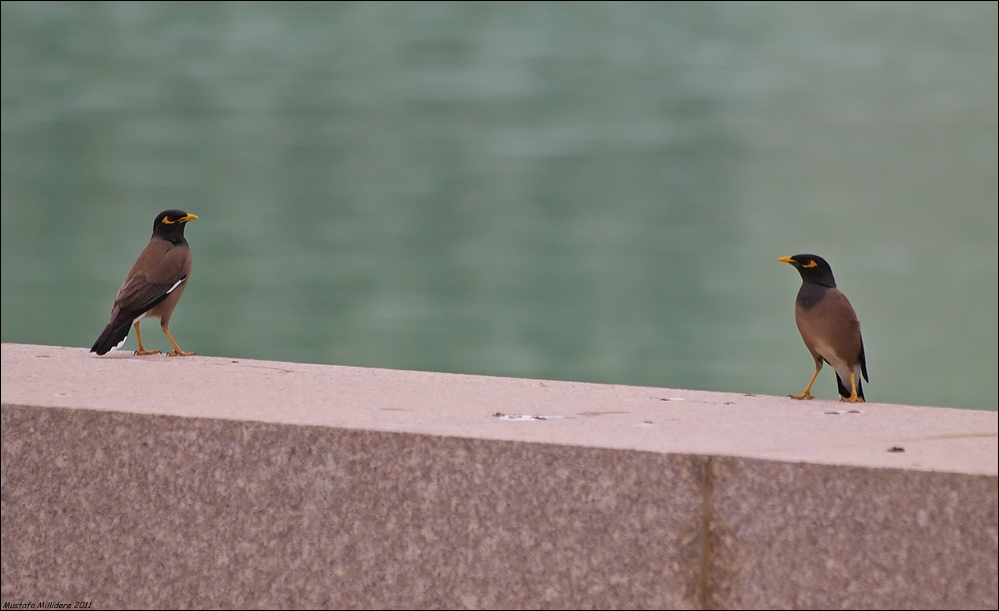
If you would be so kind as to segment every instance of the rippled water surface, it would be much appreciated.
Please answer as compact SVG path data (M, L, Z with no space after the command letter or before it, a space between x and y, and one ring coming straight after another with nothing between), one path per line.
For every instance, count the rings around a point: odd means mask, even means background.
M170 327L182 347L198 354L775 394L800 393L813 369L792 317L799 276L776 257L810 251L827 258L861 319L869 361L871 400L996 410L997 369L997 4L593 4L2 4L2 341L90 346L106 322L113 295L148 237L155 213L176 206L201 217L187 228L196 268ZM816 384L818 397L836 397L834 375L827 369ZM152 323L147 323L150 345L169 345Z

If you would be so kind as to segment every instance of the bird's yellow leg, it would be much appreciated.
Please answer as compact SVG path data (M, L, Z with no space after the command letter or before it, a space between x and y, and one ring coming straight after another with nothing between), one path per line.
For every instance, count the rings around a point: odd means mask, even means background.
M195 352L186 352L182 351L170 332L169 332L168 328L164 326L162 329L165 334L173 345L174 350L169 353L168 352L168 356L192 356L196 354Z
M817 368L814 373L802 394L800 395L789 395L790 398L798 400L811 399L815 398L810 393L810 389L814 382L820 370L821 369Z
M854 372L850 372L849 376L851 384L851 396L847 398L846 397L840 398L841 402L849 402L853 403L860 402L865 402L864 399L859 397L857 391L855 376Z
M162 353L158 350L151 350L149 351L145 350L142 344L141 337L139 321L136 321L133 326L136 332L136 336L138 344L138 350L135 351L134 355L146 355L159 354Z

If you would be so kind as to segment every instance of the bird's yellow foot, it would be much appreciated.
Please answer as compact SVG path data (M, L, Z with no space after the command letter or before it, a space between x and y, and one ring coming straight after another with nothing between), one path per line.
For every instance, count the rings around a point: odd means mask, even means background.
M187 352L177 349L176 349L167 354L170 356L193 356L197 354L194 352Z
M790 398L797 400L809 400L814 399L814 396L807 392L800 395L789 395L789 399Z
M133 353L137 356L150 355L161 354L161 351L157 350L147 350L141 349L143 350L137 350Z
M840 402L858 403L865 402L865 399L858 396L853 396L851 397L841 397Z

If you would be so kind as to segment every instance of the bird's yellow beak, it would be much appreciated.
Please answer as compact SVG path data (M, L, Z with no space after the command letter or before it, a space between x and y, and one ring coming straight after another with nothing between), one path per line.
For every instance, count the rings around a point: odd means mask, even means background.
M777 259L778 262L782 262L794 265L796 262L789 256L784 256L786 257L781 257Z
M180 218L180 219L176 222L183 223L198 219L199 217L194 214L189 213L185 215L186 216Z

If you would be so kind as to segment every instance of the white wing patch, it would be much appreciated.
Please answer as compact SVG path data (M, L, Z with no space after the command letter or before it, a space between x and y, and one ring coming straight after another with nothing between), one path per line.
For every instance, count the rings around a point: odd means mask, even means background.
M172 292L186 280L186 276L185 278L182 278L175 283L166 293L166 294L170 294Z

